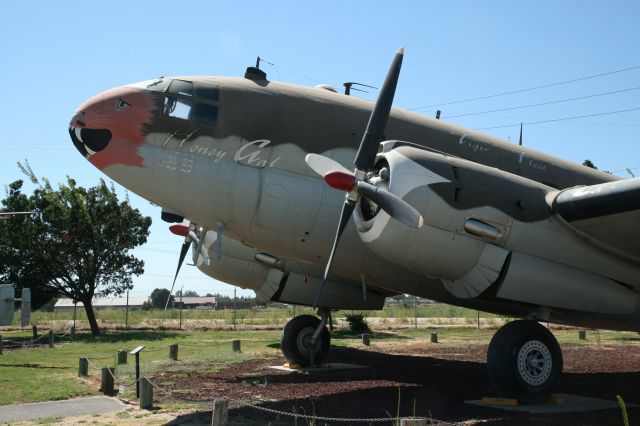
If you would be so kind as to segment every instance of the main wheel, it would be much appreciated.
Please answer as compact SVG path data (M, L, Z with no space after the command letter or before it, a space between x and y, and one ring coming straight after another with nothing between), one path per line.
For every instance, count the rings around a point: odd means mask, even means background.
M504 396L532 402L541 400L549 396L554 385L561 375L563 364L561 349L556 339L549 330L535 321L529 320L519 320L508 323L498 330L491 340L487 355L487 368L490 379L500 394Z
M324 327L318 341L312 346L311 341L312 336L321 320L314 316L308 315L300 315L291 319L285 326L281 340L281 350L289 362L303 367L310 366L312 351L315 364L321 364L326 362L330 346L330 334L326 327Z

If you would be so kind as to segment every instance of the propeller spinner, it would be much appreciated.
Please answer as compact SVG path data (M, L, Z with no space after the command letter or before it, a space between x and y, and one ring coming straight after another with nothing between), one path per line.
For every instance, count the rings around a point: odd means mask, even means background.
M423 224L423 218L413 207L395 195L383 188L372 185L364 180L366 175L374 166L379 144L382 140L390 112L400 72L404 52L404 48L400 48L396 53L369 119L367 126L354 161L355 169L352 173L334 160L318 154L309 154L304 158L309 167L324 178L325 182L331 187L347 192L340 216L337 230L321 283L314 300L314 308L317 308L325 287L326 281L335 253L338 243L360 197L366 198L373 202L395 219L409 226L420 228Z

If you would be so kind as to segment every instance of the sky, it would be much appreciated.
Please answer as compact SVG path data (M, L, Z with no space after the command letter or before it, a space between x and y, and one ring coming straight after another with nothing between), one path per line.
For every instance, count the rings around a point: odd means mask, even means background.
M406 51L394 105L431 116L442 109L442 119L517 143L520 122L524 123L524 145L579 163L588 158L599 168L627 178L640 170L640 1L609 2L576 0L525 2L503 1L403 1L393 2L351 1L180 1L115 1L106 2L5 0L0 15L0 74L4 98L0 105L0 183L4 186L22 176L15 163L27 159L38 176L47 177L54 184L71 175L82 186L94 186L103 175L79 154L69 139L67 128L72 114L83 101L110 88L159 76L184 75L242 76L258 55L268 61L262 65L269 79L310 86L325 82L339 89L346 80L380 87L396 48L404 46ZM131 204L154 219L148 243L134 251L145 263L145 274L134 279L133 296L148 296L155 287L170 287L182 240L168 232L168 225L160 220L160 208L130 193ZM233 295L233 287L209 278L195 268L186 266L178 279L177 288ZM377 90L357 95L374 101ZM239 291L237 295L253 295L252 291Z

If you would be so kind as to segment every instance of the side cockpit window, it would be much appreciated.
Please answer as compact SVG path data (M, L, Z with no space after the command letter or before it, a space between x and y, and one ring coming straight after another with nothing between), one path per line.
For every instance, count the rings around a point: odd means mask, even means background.
M165 102L164 109L165 115L211 126L215 126L218 120L219 98L219 88L215 85L197 82L195 84L195 91L193 82L181 80L173 80L169 88Z

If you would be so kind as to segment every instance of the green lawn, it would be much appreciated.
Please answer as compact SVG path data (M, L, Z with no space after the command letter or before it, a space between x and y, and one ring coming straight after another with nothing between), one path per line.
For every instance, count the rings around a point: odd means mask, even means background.
M141 352L142 374L154 376L161 371L184 371L190 369L205 369L214 373L226 363L260 357L275 357L279 355L280 331L173 331L153 330L111 332L95 337L85 333L79 334L75 342L63 344L54 348L43 347L5 352L0 358L0 405L68 398L76 396L97 394L100 374L99 367L114 366L117 350L124 349L128 351L141 344L146 348ZM560 342L595 346L609 344L627 344L638 340L637 333L602 331L588 331L587 341L579 341L576 329L552 329ZM462 345L474 342L488 343L496 330L467 328L438 329L439 345ZM382 342L399 343L428 341L431 329L409 329L398 331L373 332L372 345ZM118 367L116 374L116 389L119 384L133 382L134 378L133 356L129 355L129 363ZM338 331L332 334L332 345L360 345L360 336ZM77 378L78 358L88 355L92 367L89 371L90 381ZM29 341L29 335L23 332L3 334L4 340L20 340ZM169 344L179 343L179 359L177 363L169 360ZM232 339L241 339L242 351L239 355L231 350ZM134 387L125 387L125 396L133 397ZM169 378L163 386L171 387Z

